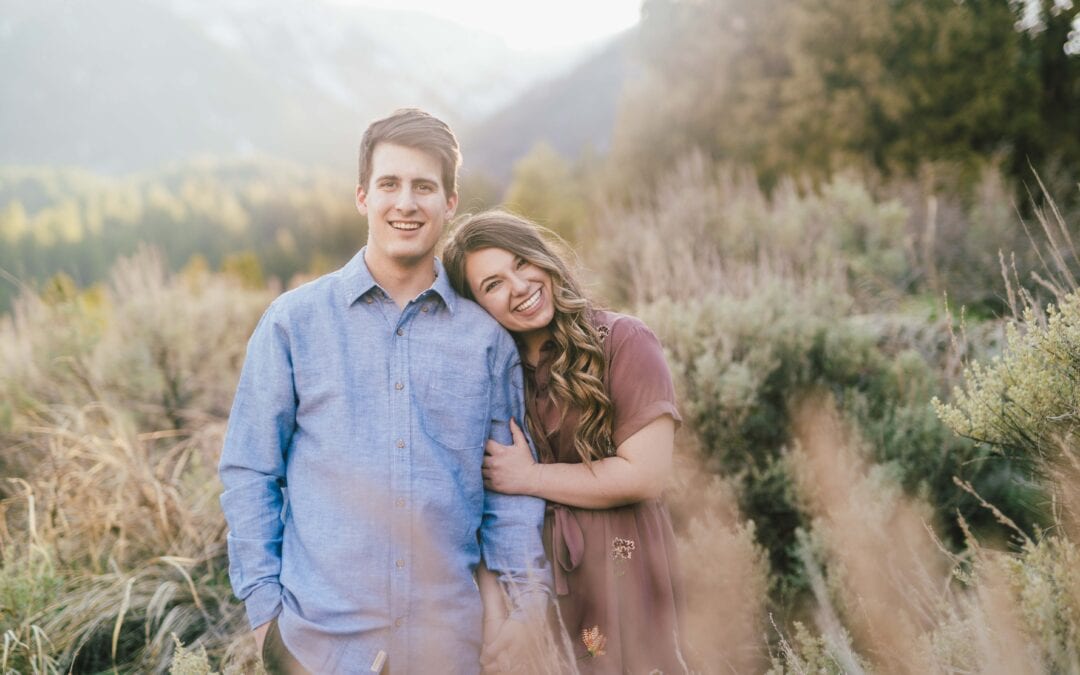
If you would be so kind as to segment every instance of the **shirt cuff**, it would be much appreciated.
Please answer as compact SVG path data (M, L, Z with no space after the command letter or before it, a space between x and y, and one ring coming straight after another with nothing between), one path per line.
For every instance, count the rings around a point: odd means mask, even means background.
M245 600L245 604L250 626L254 629L274 619L281 612L281 601L282 587L275 583L266 583L255 588Z

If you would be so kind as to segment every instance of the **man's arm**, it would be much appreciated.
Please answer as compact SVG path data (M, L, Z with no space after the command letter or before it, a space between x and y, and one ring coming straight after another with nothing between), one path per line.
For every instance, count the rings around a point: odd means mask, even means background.
M487 645L492 642L508 615L506 597L495 573L487 569L486 564L482 560L476 570L476 580L483 605L483 644Z
M263 648L268 631L271 624L269 621L254 628L253 633L256 643L256 653L262 655Z
M276 303L264 314L251 338L230 416L219 468L220 477L225 489L221 497L221 505L229 526L228 545L230 578L235 595L245 602L250 626L265 636L266 625L280 612L281 587L278 580L281 567L283 487L285 476L285 453L290 444L295 426L296 400L287 328Z
M480 533L481 546L486 567L495 573L513 603L511 616L527 621L544 614L550 595L550 570L546 564L541 537L545 506L544 500L521 495L505 495L485 489L484 510ZM516 346L508 334L501 330L492 365L493 393L491 400L491 438L501 443L508 443L512 437L508 422L512 418L524 420L524 393L520 361Z

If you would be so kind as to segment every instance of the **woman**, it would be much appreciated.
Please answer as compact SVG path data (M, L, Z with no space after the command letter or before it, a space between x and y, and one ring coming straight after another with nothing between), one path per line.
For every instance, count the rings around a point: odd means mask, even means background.
M535 224L500 210L471 216L456 229L444 252L444 263L455 290L478 303L516 337L524 365L527 424L541 461L537 464L517 427L512 447L489 442L483 468L486 487L502 493L537 495L548 502L543 534L553 573L561 618L575 646L578 667L585 673L681 673L687 670L680 647L680 597L674 560L675 542L669 516L660 496L670 472L675 430L680 421L671 380L660 345L653 333L637 318L595 309L583 296L564 261L552 251Z

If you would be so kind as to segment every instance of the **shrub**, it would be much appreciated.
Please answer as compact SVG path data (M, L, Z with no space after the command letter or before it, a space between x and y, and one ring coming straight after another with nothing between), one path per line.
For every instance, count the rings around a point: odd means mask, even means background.
M958 548L965 537L954 519L958 511L978 532L1001 532L1001 526L971 495L957 489L952 478L959 475L976 486L977 491L1031 531L1046 521L1040 507L1042 492L1021 467L975 444L956 437L938 420L927 400L946 386L940 364L950 357L940 343L948 343L948 323L922 320L920 332L909 328L919 317L851 316L852 300L824 284L804 286L772 278L741 294L714 294L683 301L657 300L636 311L658 334L667 351L686 424L699 443L706 469L733 478L741 513L755 523L758 542L768 551L777 601L787 606L807 589L793 534L810 524L792 488L790 401L809 388L820 388L834 396L845 418L855 424L866 443L868 460L884 465L906 493L926 500L932 506L947 542Z
M171 657L173 632L188 644L206 647L212 659L251 665L254 656L234 644L233 635L247 630L241 604L234 600L228 582L223 519L218 502L217 459L233 390L243 356L244 340L271 296L266 290L247 290L234 280L195 269L184 275L168 276L158 255L147 251L115 266L110 287L79 292L61 285L44 297L24 295L0 325L0 392L7 405L0 434L4 473L11 478L0 487L0 629L8 635L5 670L45 672L97 672L109 668L164 671Z
M1056 451L1061 440L1070 439L1080 426L1075 415L1080 406L1080 303L1080 295L1071 294L1064 297L1060 306L1049 305L1045 325L1040 325L1031 309L1025 312L1020 323L1012 322L1007 327L1005 352L985 365L973 361L965 371L964 385L955 388L950 404L935 400L934 404L943 421L958 434L991 445L1000 451L1028 457L1038 457Z

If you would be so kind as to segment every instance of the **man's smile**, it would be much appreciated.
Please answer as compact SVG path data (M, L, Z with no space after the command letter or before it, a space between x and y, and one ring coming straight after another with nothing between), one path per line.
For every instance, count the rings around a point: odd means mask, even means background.
M405 231L411 231L419 229L424 224L416 221L389 221L390 226L394 229Z

